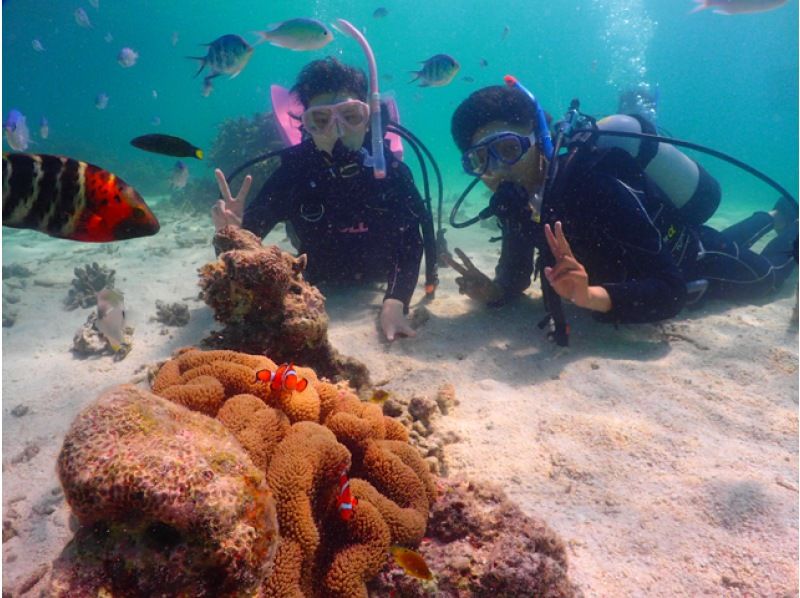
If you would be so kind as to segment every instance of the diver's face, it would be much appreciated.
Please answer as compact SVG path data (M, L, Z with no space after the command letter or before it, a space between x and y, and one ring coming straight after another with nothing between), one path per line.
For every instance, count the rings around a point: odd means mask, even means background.
M358 150L363 144L369 121L369 115L368 108L358 98L356 94L345 90L325 93L312 97L309 101L307 112L316 107L342 105L336 111L340 121L331 123L331 126L324 126L317 130L308 130L317 148L330 154L338 138L350 150ZM323 111L317 118L325 119L327 111ZM321 125L327 125L323 121Z
M500 184L507 181L521 185L527 189L529 193L533 193L541 182L543 174L540 162L538 148L533 144L516 163L509 165L490 160L489 166L486 171L481 177L482 182L492 191L496 191ZM533 130L533 124L525 125L513 124L503 121L492 121L475 132L471 140L471 146L477 145L490 136L503 132L511 132L523 136L529 136Z

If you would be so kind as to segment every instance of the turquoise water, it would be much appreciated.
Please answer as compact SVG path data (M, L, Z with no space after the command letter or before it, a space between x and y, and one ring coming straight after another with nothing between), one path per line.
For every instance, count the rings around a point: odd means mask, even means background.
M236 79L218 78L211 97L201 97L202 77L193 79L197 64L183 57L205 52L200 45L226 33L237 33L254 42L253 31L292 16L313 16L328 22L342 16L365 30L378 58L382 90L396 96L404 122L431 147L445 175L446 196L459 192L468 179L459 173L458 156L449 134L450 115L461 100L480 86L499 83L506 72L518 75L554 116L561 116L572 97L580 97L584 111L598 115L615 111L618 92L644 82L660 89L659 124L675 136L702 143L731 154L766 172L794 193L798 184L798 75L797 2L767 13L729 17L705 12L689 15L692 2L680 0L506 1L498 9L483 1L323 2L256 2L232 0L222 3L175 1L99 2L99 10L85 3L9 0L3 6L3 116L16 107L27 116L35 142L30 151L67 154L109 168L147 194L164 193L174 159L145 154L129 146L129 139L149 131L176 134L208 149L222 120L269 109L269 83L291 86L299 69L310 60L333 54L355 65L366 66L356 42L337 34L330 46L312 52L294 52L265 44L257 47L249 64ZM721 181L725 193L722 210L772 205L776 193L744 173L708 157L703 163ZM448 87L422 89L408 83L408 72L435 53L451 53L463 67ZM125 70L116 63L117 53L127 45L141 55L136 65ZM83 5L94 28L79 28L72 13ZM50 139L38 140L38 122L43 114L50 120ZM191 176L209 176L213 165L191 161ZM102 91L111 97L106 110L95 109L95 96ZM371 15L379 5L389 9L386 18L376 19ZM39 38L46 51L36 53L30 43Z

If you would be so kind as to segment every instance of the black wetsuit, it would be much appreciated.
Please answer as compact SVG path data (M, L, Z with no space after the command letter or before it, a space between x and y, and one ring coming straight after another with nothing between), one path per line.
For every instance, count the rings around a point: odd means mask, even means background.
M687 285L702 278L708 281L705 297L748 298L763 296L778 288L794 268L792 244L797 235L796 224L770 242L760 255L747 248L771 229L772 217L762 211L721 233L703 225L687 224L685 215L672 206L634 158L622 149L598 149L590 147L579 150L570 160L564 154L560 157L559 172L542 205L541 224L532 222L527 197L521 187L504 183L492 199L504 234L500 260L496 270L496 282L510 295L517 294L529 286L533 269L533 249L538 246L542 266L555 264L544 240L542 225L561 221L567 238L577 259L586 269L590 284L604 287L611 298L612 308L608 313L593 313L600 320L616 322L651 322L673 317L685 306L688 297ZM700 193L720 193L713 179L699 186Z
M280 165L245 209L242 226L263 238L281 221L288 221L297 240L297 250L308 255L307 279L315 284L387 280L386 297L401 300L407 309L417 282L423 249L420 224L426 210L408 168L386 149L387 176L383 179L375 179L372 168L362 166L362 153L349 151L338 141L332 155L319 151L310 139L282 152Z

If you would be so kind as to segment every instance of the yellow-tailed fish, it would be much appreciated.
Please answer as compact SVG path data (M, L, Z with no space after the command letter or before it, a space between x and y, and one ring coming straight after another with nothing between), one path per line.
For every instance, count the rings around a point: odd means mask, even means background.
M418 579L427 580L433 579L433 575L423 557L418 552L401 546L393 545L390 549L392 555L395 561L404 571L407 574Z

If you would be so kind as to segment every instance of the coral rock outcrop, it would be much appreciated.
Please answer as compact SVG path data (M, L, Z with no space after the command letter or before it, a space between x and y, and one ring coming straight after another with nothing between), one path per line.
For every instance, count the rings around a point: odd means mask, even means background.
M48 596L236 596L254 593L271 570L278 539L275 503L263 474L223 424L128 384L111 390L78 415L66 436L58 461L58 473L69 505L81 527L54 564Z

